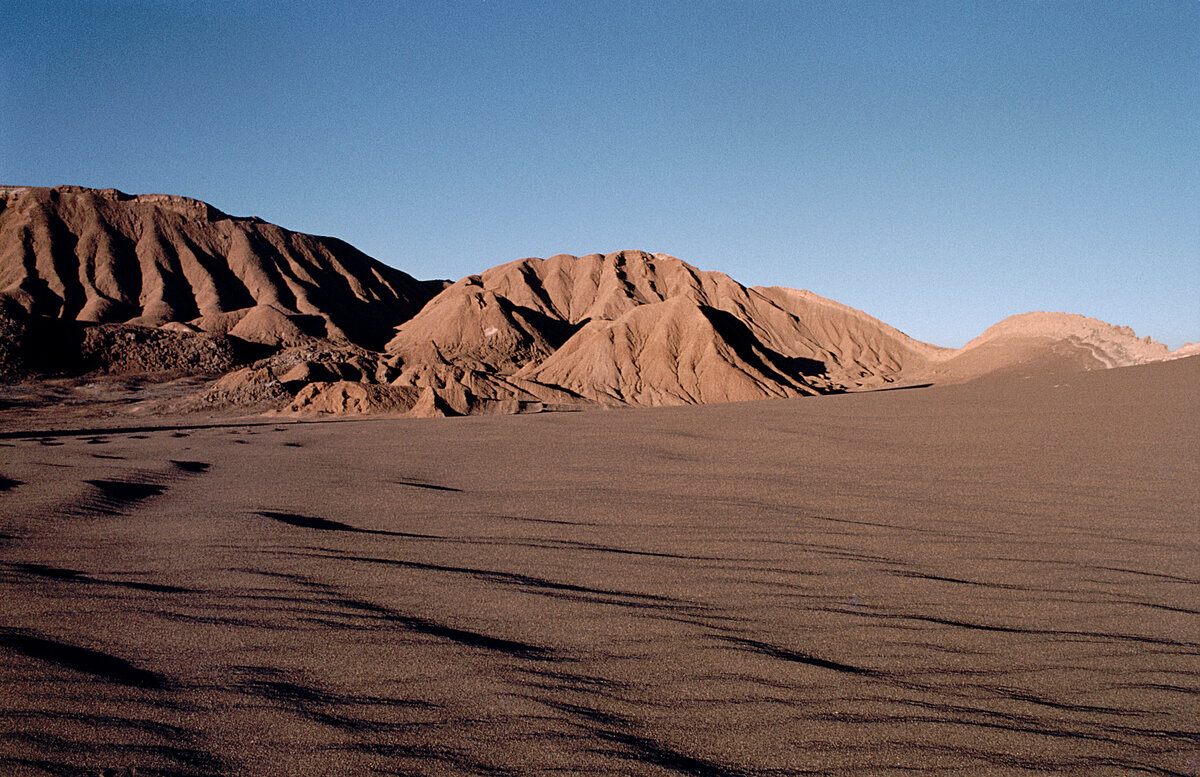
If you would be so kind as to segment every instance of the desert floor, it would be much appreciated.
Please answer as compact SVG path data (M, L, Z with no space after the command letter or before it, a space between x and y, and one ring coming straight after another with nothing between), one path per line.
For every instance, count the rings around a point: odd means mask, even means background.
M42 434L10 412L0 429L0 774L273 775L462 774L808 775L965 774L1196 775L1200 759L1200 357L1148 366L1056 377L991 379L958 386L715 406L454 419L122 421L114 417Z

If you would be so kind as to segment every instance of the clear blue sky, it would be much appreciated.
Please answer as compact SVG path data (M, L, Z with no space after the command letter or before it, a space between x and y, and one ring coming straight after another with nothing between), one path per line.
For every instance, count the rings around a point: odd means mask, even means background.
M1095 316L1177 346L1200 337L1200 5L1196 0L929 2L440 2L8 2L0 15L0 184L72 184L194 196L236 215L257 215L295 230L334 235L420 278L457 278L518 257L635 249L666 252L747 283L803 287L864 310L923 340L953 347L1010 314L1046 308Z

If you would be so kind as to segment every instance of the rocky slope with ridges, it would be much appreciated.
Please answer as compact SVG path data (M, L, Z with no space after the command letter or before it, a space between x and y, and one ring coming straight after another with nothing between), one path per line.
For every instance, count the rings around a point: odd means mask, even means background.
M243 340L271 345L296 345L314 338L379 348L389 338L394 327L411 316L441 288L377 262L341 240L293 232L255 218L236 218L195 199L165 195L128 195L115 190L64 186L51 188L11 187L0 188L0 304L24 313L92 323L116 323L154 328L171 322L212 334L231 334Z
M43 376L100 375L159 381L210 376L206 389L170 404L170 411L333 413L404 413L423 416L521 412L581 406L654 406L753 400L964 381L995 373L1033 374L1125 366L1193 354L1195 345L1174 352L1125 328L1065 313L1032 313L1010 317L956 351L917 341L867 314L804 290L743 286L723 273L703 271L672 256L635 251L516 260L455 282L421 281L381 264L339 240L292 232L256 218L234 218L199 200L167 195L139 195L69 186L52 188L0 187L0 381Z
M925 369L943 350L915 341L865 314L808 293L782 289L746 288L722 273L702 271L669 255L626 251L605 255L561 256L513 261L451 285L399 330L387 347L409 375L463 367L521 381L522 390L538 397L546 388L598 403L642 406L787 397L886 386L901 380L907 371Z

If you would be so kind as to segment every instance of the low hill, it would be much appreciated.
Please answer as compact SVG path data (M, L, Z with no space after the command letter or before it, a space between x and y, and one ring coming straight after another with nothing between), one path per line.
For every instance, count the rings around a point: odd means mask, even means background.
M1031 375L1046 372L1080 371L1139 365L1169 358L1173 355L1166 346L1147 337L1140 338L1128 327L1111 325L1093 318L1058 312L1032 312L1009 317L987 329L978 337L934 364L926 376L932 383L958 382L996 373L1013 373Z

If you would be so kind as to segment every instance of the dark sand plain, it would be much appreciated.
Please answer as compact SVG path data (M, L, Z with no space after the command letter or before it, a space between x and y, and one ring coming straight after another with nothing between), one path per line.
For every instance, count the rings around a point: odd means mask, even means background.
M1200 358L1058 377L992 378L958 386L712 406L433 420L383 419L293 423L289 419L144 421L158 429L91 430L75 416L61 416L56 434L38 434L10 412L0 429L0 774L275 775L466 774L800 775L977 774L1196 775L1200 757Z

